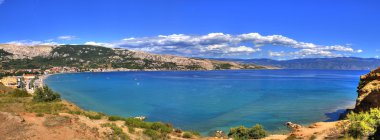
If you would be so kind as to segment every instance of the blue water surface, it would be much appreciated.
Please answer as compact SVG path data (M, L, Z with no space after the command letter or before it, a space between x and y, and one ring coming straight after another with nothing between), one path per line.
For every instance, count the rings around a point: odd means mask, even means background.
M359 81L359 76L369 72L364 71L321 70L227 70L223 71L175 71L139 72L116 72L61 74L49 76L45 81L47 85L61 94L63 98L76 104L85 109L97 111L109 114L130 117L142 115L148 117L147 121L159 121L171 123L177 128L200 131L205 134L214 130L222 130L227 131L231 127L241 125L249 127L257 123L262 124L267 129L273 132L285 130L284 123L290 121L302 124L308 124L318 121L335 120L338 116L336 111L353 105L357 96L356 87Z

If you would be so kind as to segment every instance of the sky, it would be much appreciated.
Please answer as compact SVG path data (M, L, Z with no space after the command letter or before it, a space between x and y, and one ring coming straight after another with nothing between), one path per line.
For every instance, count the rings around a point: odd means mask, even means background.
M77 44L98 45L115 48L123 48L144 51L161 54L170 54L193 57L218 58L257 58L286 59L320 57L352 57L380 58L380 1L376 0L259 0L0 0L0 43L5 43L19 45L42 45Z

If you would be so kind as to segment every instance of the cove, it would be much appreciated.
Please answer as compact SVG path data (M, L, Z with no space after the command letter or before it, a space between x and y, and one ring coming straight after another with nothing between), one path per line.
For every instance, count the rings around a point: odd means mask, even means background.
M86 73L78 73L58 74L50 76L44 82L55 91L61 94L63 98L85 109L101 112L111 115L117 115L127 117L146 116L148 121L160 121L170 123L176 127L187 130L195 130L205 134L215 130L223 130L227 132L230 127L242 125L249 127L257 123L261 124L268 130L275 132L286 130L284 124L289 121L301 124L308 124L319 121L336 120L339 114L335 112L353 105L357 96L356 87L359 81L359 76L369 71L320 70L224 70L222 71L151 71Z

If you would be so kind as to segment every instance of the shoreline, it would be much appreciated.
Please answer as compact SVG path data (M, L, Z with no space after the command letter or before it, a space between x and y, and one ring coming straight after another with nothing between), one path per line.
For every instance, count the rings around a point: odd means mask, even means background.
M43 77L43 80L46 80L49 76L61 74L69 74L88 73L99 73L116 72L129 72L133 71L142 72L153 72L157 71L170 72L174 72L183 71L181 70L151 70L147 71L143 70L130 70L128 71L105 71L87 72L68 72L62 73L48 74ZM319 121L314 121L306 124L302 124L303 126L307 126L312 125L316 123L331 122L338 122L339 120L340 119L331 120L333 121L328 121L329 117L326 114L328 113L332 113L336 111L344 109L345 110L351 108L355 104L351 104L347 102L347 105L342 105L346 107L347 108L341 107L336 107L338 108L331 111L333 112L326 112L325 114L327 120ZM283 135L291 133L291 131L289 130L282 130L278 131L269 131L269 134L272 135ZM219 70L185 70L188 71L221 71ZM80 108L80 107L73 103L65 99L61 99L67 102ZM255 70L268 70L266 69L252 69ZM245 70L251 70L249 69L242 69ZM46 84L46 82L44 82L42 83ZM206 136L208 135L204 135L202 136ZM239 69L237 70L242 70L240 69ZM355 101L351 102L354 103L354 102ZM83 110L85 110L84 108Z

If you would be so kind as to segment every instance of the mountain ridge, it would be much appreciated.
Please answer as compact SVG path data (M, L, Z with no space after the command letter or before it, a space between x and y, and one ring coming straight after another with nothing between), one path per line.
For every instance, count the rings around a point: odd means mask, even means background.
M255 64L259 65L270 66L286 69L324 69L347 70L369 70L377 68L380 64L380 59L372 58L349 57L338 57L334 58L304 58L300 59L282 60L276 60L264 58L260 59L240 59L218 58L209 58L215 60L230 61L248 64Z
M192 58L170 55L162 55L117 48L109 48L100 46L86 45L61 45L51 46L47 45L29 46L6 44L0 44L0 58L2 61L2 68L5 69L36 69L34 68L46 69L50 67L59 66L77 67L83 69L105 68L108 69L118 68L135 69L171 70L205 70L228 69L267 69L272 67L265 67L252 64L242 64L235 62L229 62L217 60L211 60L199 58Z

